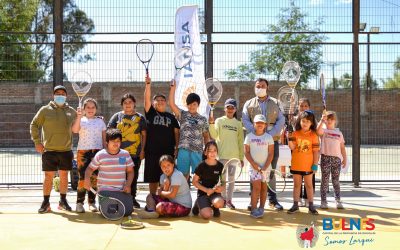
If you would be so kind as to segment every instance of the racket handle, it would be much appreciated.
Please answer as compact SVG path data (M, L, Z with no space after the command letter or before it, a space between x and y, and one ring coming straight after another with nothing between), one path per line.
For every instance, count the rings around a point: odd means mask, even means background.
M213 111L213 107L211 107L210 113L210 117L214 117Z
M95 194L97 194L97 191L95 190L91 187L90 186L90 191Z
M146 75L147 79L149 76L149 72L147 68L146 69Z

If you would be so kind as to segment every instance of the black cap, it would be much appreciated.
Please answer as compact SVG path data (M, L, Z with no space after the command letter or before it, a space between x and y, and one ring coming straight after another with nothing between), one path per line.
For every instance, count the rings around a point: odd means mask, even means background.
M233 107L237 108L237 103L235 99L230 98L225 101L225 105L224 105L225 107L230 106L235 106Z
M66 93L67 93L67 91L65 87L61 85L58 85L54 87L53 93L57 92L56 91L61 89L62 90Z

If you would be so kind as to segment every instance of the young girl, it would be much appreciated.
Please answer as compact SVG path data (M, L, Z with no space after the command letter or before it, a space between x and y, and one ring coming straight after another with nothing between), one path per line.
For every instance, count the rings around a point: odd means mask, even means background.
M77 198L76 212L81 213L85 213L84 204L86 190L84 187L85 172L92 159L99 150L104 148L106 144L105 141L105 136L106 126L103 119L96 117L97 107L97 102L91 98L87 98L83 104L83 112L79 107L77 111L77 118L72 126L72 133L79 133L79 139L77 149L77 155L78 173L79 179L78 183ZM89 210L93 212L97 212L97 208L95 204L95 194L88 190L88 196ZM90 178L93 189L97 190L97 173L94 174Z
M329 175L332 174L332 182L334 189L336 204L337 209L342 209L344 208L341 202L340 197L340 188L339 177L341 169L341 166L346 166L347 158L344 144L345 144L343 135L337 127L336 129L337 122L337 118L336 113L332 111L328 111L322 118L318 125L317 132L318 135L321 136L321 169L322 173L321 182L321 204L320 208L324 209L328 209L328 206L326 196L329 184ZM325 129L323 125L327 125Z
M265 116L260 114L255 116L254 121L254 133L249 133L246 137L244 143L244 150L245 156L250 165L250 178L252 186L251 199L251 211L250 216L257 218L261 218L264 213L264 208L267 196L267 184L265 181L265 177L262 173L262 171L266 171L270 167L274 153L274 142L272 136L265 132L265 130L267 123ZM258 209L257 207L258 200L260 202L260 206Z
M313 204L313 200L312 177L318 168L319 152L319 139L316 133L316 129L317 127L314 115L312 111L308 110L300 113L295 125L295 132L289 135L289 146L292 151L291 173L293 176L294 183L293 198L294 202L292 208L287 211L291 214L299 211L298 203L300 198L301 184L303 176L306 188L309 205L309 213L317 215L318 213Z
M209 130L211 137L215 139L218 146L219 152L219 158L221 163L225 164L229 159L234 158L240 159L243 164L243 127L241 122L236 119L237 104L235 99L227 99L225 103L225 116L216 119L214 125L214 117L210 116L209 119ZM223 196L226 201L226 206L231 209L235 209L235 207L232 203L232 199L234 188L235 182L229 183L226 191L224 191ZM228 177L228 181L234 181L235 171L228 171L229 175ZM226 176L223 177L225 180Z
M163 173L160 178L160 186L157 191L157 194L149 194L146 199L146 211L140 212L139 217L144 218L156 218L160 216L173 217L181 217L186 216L190 213L192 202L190 191L187 181L183 174L175 168L175 161L173 157L169 155L162 155L159 160L160 167Z
M220 178L223 168L223 164L217 160L218 149L217 144L213 141L209 141L211 142L206 143L203 155L204 160L198 165L195 171L193 178L193 184L198 190L197 199L193 207L192 212L194 215L198 215L200 212L200 216L204 219L209 219L212 217L210 216L219 217L220 215L219 207L221 209L224 205L224 200L221 195L225 188L224 186L216 186Z

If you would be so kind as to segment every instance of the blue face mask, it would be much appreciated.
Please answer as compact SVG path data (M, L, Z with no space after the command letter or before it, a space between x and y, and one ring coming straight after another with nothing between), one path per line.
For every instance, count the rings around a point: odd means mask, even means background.
M61 106L65 104L66 100L66 96L60 95L54 95L54 102L59 106Z

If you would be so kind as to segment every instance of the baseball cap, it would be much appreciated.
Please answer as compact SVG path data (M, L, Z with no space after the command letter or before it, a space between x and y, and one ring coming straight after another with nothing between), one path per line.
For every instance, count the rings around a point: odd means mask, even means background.
M265 116L261 114L259 114L255 116L254 119L254 123L259 122L267 123Z
M57 90L61 90L60 89L66 92L64 93L67 93L67 91L65 87L61 85L58 85L54 87L53 92L54 94Z
M236 108L237 107L237 103L235 99L230 98L225 101L225 105L224 105L225 107L232 106Z

